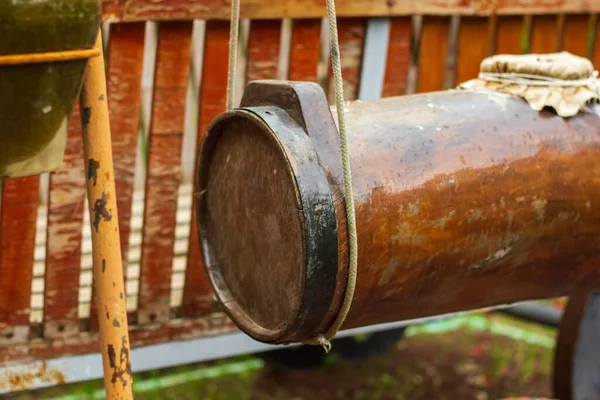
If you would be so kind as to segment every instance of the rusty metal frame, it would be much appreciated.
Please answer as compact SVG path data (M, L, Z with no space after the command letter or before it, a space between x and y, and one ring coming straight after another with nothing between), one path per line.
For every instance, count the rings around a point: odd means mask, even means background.
M106 398L133 399L133 379L131 365L129 331L125 295L124 273L120 243L114 168L108 106L108 99L102 41L102 33L100 29L95 47L101 56L90 58L80 98L80 104L86 172L86 180L92 236L93 272L99 323L100 341L103 363Z

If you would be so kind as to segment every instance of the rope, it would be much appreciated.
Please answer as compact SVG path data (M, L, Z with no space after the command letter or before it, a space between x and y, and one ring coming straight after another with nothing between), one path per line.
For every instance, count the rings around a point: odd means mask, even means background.
M357 233L351 171L347 140L344 103L343 81L340 56L335 0L326 0L329 23L331 46L331 56L335 87L335 99L338 118L338 124L340 139L340 149L344 180L344 193L346 205L348 236L349 234L349 268L347 285L343 302L340 311L332 325L326 332L308 340L305 344L321 345L327 353L331 350L330 340L334 337L342 326L350 310L355 289L357 273L358 253ZM240 0L232 0L228 76L227 101L227 110L234 109L235 82L237 63L237 54L240 11Z
M340 311L332 325L325 333L307 341L306 344L312 344L321 345L328 353L331 349L330 340L334 337L342 326L350 310L355 290L357 273L358 257L358 251L357 232L350 161L347 140L344 103L343 80L341 66L335 0L326 0L329 23L331 46L331 57L335 87L335 98L338 120L341 158L344 178L344 193L346 205L348 236L349 234L349 268L347 285L343 302Z
M240 9L240 0L232 0L231 13L230 39L229 46L229 57L228 74L227 95L226 104L227 110L232 110L234 107L234 102L236 81L237 61L238 49L239 31Z
M13 65L34 64L54 62L60 62L76 60L87 59L101 55L99 49L86 49L84 50L77 50L53 52L28 54L6 55L0 57L0 66Z
M481 72L479 75L479 79L492 82L506 83L530 86L539 86L570 87L578 87L585 86L590 87L598 85L598 72L596 71L591 77L578 80L564 80L556 78L544 76L519 73L489 73Z

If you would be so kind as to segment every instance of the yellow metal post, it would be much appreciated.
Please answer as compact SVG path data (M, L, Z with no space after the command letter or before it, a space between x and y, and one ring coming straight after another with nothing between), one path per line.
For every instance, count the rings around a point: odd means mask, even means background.
M80 109L82 122L88 196L93 248L93 270L99 321L100 339L107 399L133 399L133 383L130 358L130 346L124 285L124 279L120 243L111 139L107 101L105 66L103 55L90 58L80 100ZM98 34L96 48L102 51L102 35Z

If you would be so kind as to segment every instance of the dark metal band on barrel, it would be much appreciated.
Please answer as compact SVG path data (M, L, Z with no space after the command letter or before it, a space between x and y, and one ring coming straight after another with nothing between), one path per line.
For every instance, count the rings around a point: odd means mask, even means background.
M295 174L296 182L302 202L306 230L305 234L307 259L304 295L302 300L301 307L293 325L288 328L293 337L282 338L281 342L287 342L313 334L326 315L332 301L335 288L338 263L337 245L338 246L335 209L327 178L320 163L310 138L302 129L285 111L277 107L255 107L247 110L259 116L275 133L283 145Z

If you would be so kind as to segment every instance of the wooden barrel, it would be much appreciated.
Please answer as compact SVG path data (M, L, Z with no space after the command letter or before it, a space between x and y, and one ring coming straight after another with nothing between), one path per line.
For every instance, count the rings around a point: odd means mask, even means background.
M490 91L449 91L346 104L358 228L359 262L356 292L344 328L423 317L568 294L583 282L597 282L600 259L600 116L590 111L565 120L548 111L537 112L519 98ZM228 313L244 332L261 341L275 343L299 342L326 330L338 313L347 283L348 255L341 168L335 122L322 90L315 84L264 81L249 84L240 109L220 115L209 128L201 146L197 199L197 219L205 265L218 297Z
M87 63L86 58L68 61L0 66L0 178L32 175L56 169L61 166L67 137L67 124L81 87ZM21 55L60 52L74 50L91 49L95 43L101 20L101 0L27 0L23 1L0 1L0 56Z

